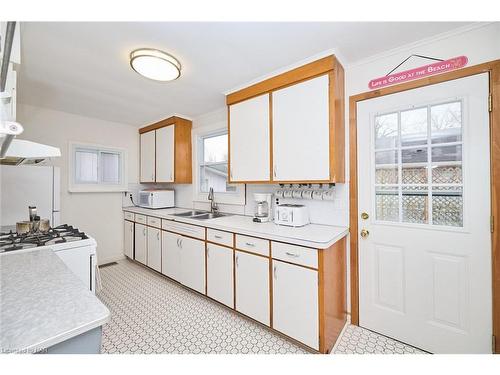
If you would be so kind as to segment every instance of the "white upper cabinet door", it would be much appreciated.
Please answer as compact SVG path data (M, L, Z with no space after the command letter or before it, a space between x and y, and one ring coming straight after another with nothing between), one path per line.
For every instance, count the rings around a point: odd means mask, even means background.
M319 351L319 321L318 298L318 272L310 269L273 260L273 328Z
M161 273L161 236L160 238L161 233L160 229L149 227L147 229L148 238L147 245L147 266Z
M234 306L233 291L233 249L211 244L207 244L206 253L207 251L207 295L212 298L232 308Z
M270 181L270 131L269 102L269 93L229 106L230 152L230 180L238 182L247 181Z
M179 241L181 257L181 283L188 287L201 293L205 294L205 242L203 241L185 237L181 237L180 241Z
M319 77L275 91L272 95L273 137L273 181L303 181L330 180L329 103L329 78L327 74Z
M135 226L135 260L145 265L147 264L147 227L144 225L136 223Z
M155 182L155 131L152 131L140 134L140 182Z
M134 223L130 221L125 220L124 223L124 255L131 259L133 259L134 255Z
M174 182L174 138L175 126L171 125L156 130L156 182Z
M236 297L236 304L235 309L243 314L248 316L266 325L270 326L270 301L269 278L269 259L261 256L249 254L244 252L236 251L235 259Z
M162 231L162 243L161 247L162 253L162 260L161 273L175 280L180 282L181 260L180 249L180 245L179 243L182 236L171 233L170 232Z

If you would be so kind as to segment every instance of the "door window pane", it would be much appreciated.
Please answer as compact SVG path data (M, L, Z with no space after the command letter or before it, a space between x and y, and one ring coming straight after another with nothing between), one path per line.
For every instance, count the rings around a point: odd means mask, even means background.
M461 187L453 186L449 186L447 187L433 187L432 196L432 217L434 225L454 226L459 227L463 226L463 196Z
M441 162L447 162L462 161L462 145L453 145L451 146L437 146L432 148L432 163Z
M402 194L402 218L403 222L412 223L428 224L428 188L425 186L419 187L415 187L403 187Z
M398 167L396 166L387 166L383 167L376 167L375 182L377 184L397 184L398 182Z
M423 165L417 166L418 165L411 166L407 166L403 165L402 172L402 184L425 184L428 182L427 171L427 165Z
M422 163L427 163L428 159L428 156L427 147L418 147L420 148L403 149L402 152L402 160L403 164Z
M376 219L383 221L399 221L399 198L398 187L383 186L385 187L376 187L375 201L376 207Z
M427 137L428 139L427 130L428 129L427 122L427 107L400 112L401 114L401 146L410 146L427 144Z
M398 132L398 122L397 113L390 114L382 115L375 117L375 149L381 149L394 148L397 146Z
M462 168L461 163L454 165L449 164L447 165L432 165L432 183L439 184L462 184Z
M431 107L431 133L432 143L440 143L457 142L462 140L462 123L461 102L454 102L437 105Z

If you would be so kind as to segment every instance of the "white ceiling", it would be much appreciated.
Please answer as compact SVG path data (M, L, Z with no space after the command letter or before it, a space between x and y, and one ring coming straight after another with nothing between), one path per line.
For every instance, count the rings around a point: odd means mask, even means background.
M177 113L193 117L225 106L223 92L278 69L330 49L336 49L344 58L344 65L381 52L465 25L465 23L355 23L178 23L174 22L156 23L110 23L21 23L22 63L19 69L18 97L20 102L102 119L141 126ZM141 77L130 68L128 58L130 51L142 47L161 49L176 56L182 64L182 76L178 80L167 83L158 83Z

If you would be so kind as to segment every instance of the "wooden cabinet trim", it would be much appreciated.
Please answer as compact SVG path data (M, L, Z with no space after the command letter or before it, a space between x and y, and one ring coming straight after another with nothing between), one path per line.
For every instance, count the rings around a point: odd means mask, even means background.
M226 104L229 105L235 104L244 100L294 84L307 80L326 73L334 69L338 62L334 55L331 55L320 59L275 76L230 94L226 95Z

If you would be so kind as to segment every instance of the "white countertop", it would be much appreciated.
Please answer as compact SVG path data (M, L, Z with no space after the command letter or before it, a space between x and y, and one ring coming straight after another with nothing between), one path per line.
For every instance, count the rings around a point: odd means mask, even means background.
M320 249L324 249L329 247L333 244L347 235L350 230L346 227L314 224L310 224L302 227L292 227L276 225L272 222L264 223L257 223L253 222L252 217L239 215L231 215L213 219L199 220L175 216L172 214L192 210L190 209L175 208L165 209L150 209L139 207L123 207L124 211L142 214L149 216L216 229L252 236Z
M102 302L82 283L53 251L49 249L43 249L25 252L0 255L0 350L4 352L35 352L49 347L100 326L107 322L111 313Z

